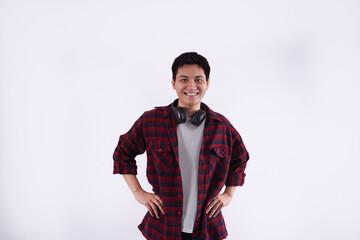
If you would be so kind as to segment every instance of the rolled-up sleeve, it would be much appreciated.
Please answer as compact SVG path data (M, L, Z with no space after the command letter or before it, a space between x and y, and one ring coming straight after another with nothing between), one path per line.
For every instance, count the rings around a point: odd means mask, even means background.
M113 174L132 174L137 175L137 167L135 157L140 154L144 153L146 148L146 144L143 132L142 121L142 117L140 117L126 134L120 136L119 140L114 152L113 157L114 163L113 170Z
M236 133L232 147L231 159L230 164L229 170L226 181L226 186L241 186L244 184L245 176L246 176L245 171L246 166L247 162L249 159L249 154L245 146L239 133L236 130Z

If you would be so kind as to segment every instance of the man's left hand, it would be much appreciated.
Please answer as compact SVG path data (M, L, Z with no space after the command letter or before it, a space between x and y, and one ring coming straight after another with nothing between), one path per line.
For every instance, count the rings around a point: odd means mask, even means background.
M232 195L231 195L228 193L224 192L223 194L220 194L209 202L206 208L206 214L208 214L208 217L211 218L218 215L222 208L229 205L232 199Z

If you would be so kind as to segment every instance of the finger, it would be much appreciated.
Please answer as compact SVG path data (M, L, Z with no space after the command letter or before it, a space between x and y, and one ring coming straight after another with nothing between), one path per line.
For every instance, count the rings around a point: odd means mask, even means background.
M150 205L148 203L146 206L151 216L154 217L154 214L152 209Z
M217 198L213 199L212 201L208 206L206 210L206 213L210 213L208 212L217 204L218 200Z
M218 208L222 206L222 202L221 201L217 201L219 202L214 206L210 212L209 217L209 218L213 217L214 214Z
M214 214L214 217L218 216L218 215L223 207L224 206L220 206Z
M213 199L207 204L206 211L207 214L211 208L212 208L215 203L215 201L217 200Z
M162 205L157 199L153 199L154 204L158 207L163 214L164 214L163 206Z
M164 214L164 210L163 206L162 206L159 204L157 204L158 207L160 211Z
M151 207L157 218L159 218L158 210L157 209L154 203L150 202L152 203L149 203Z
M153 202L156 203L156 202L160 204L162 207L163 205L163 203L160 197L156 195L154 195Z
M212 199L211 199L207 205L208 207L216 198Z
M158 200L161 204L162 206L163 204L162 199L157 195L156 194L154 195L156 200Z

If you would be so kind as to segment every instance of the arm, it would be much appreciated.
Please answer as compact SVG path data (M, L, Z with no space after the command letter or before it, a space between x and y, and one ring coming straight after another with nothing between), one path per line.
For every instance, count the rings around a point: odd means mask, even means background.
M135 157L140 154L144 153L146 149L146 143L143 131L141 116L126 134L120 136L118 143L116 147L113 155L114 165L113 174L130 174L137 175L137 167Z
M225 190L223 194L226 194L230 196L231 197L233 197L234 194L236 189L236 186L226 186Z
M137 175L127 174L123 174L123 176L127 184L132 192L134 196L137 201L145 206L149 211L150 215L154 217L154 214L158 219L159 217L159 213L157 207L164 215L163 204L161 198L155 194L151 193L149 193L143 190L136 176Z
M235 136L234 140L232 144L233 150L231 156L230 166L228 172L226 183L226 188L224 193L220 194L212 200L209 203L206 208L206 212L210 218L218 215L222 208L229 205L235 192L237 186L242 186L244 183L245 173L244 173L248 159L249 159L249 155L246 149L239 133L235 130Z
M146 148L146 144L143 130L141 116L134 124L130 130L125 134L120 136L118 144L115 150L113 155L114 163L114 174L122 174L126 182L133 194L136 200L140 203L147 207L151 216L157 215L156 216L158 219L159 217L158 207L163 214L162 202L160 197L154 194L145 192L142 188L136 176L137 172L137 167L135 157L140 154L144 152Z
M226 186L224 193L220 194L211 201L209 203L206 208L206 215L207 213L209 218L210 218L218 215L222 208L229 205L235 192L236 188L236 186Z

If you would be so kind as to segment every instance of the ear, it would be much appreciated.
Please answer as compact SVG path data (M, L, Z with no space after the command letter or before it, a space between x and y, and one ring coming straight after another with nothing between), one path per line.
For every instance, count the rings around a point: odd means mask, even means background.
M210 82L210 78L209 78L206 83L207 85L207 90L209 88Z
M172 78L171 83L174 90L175 90L175 80L173 79Z

